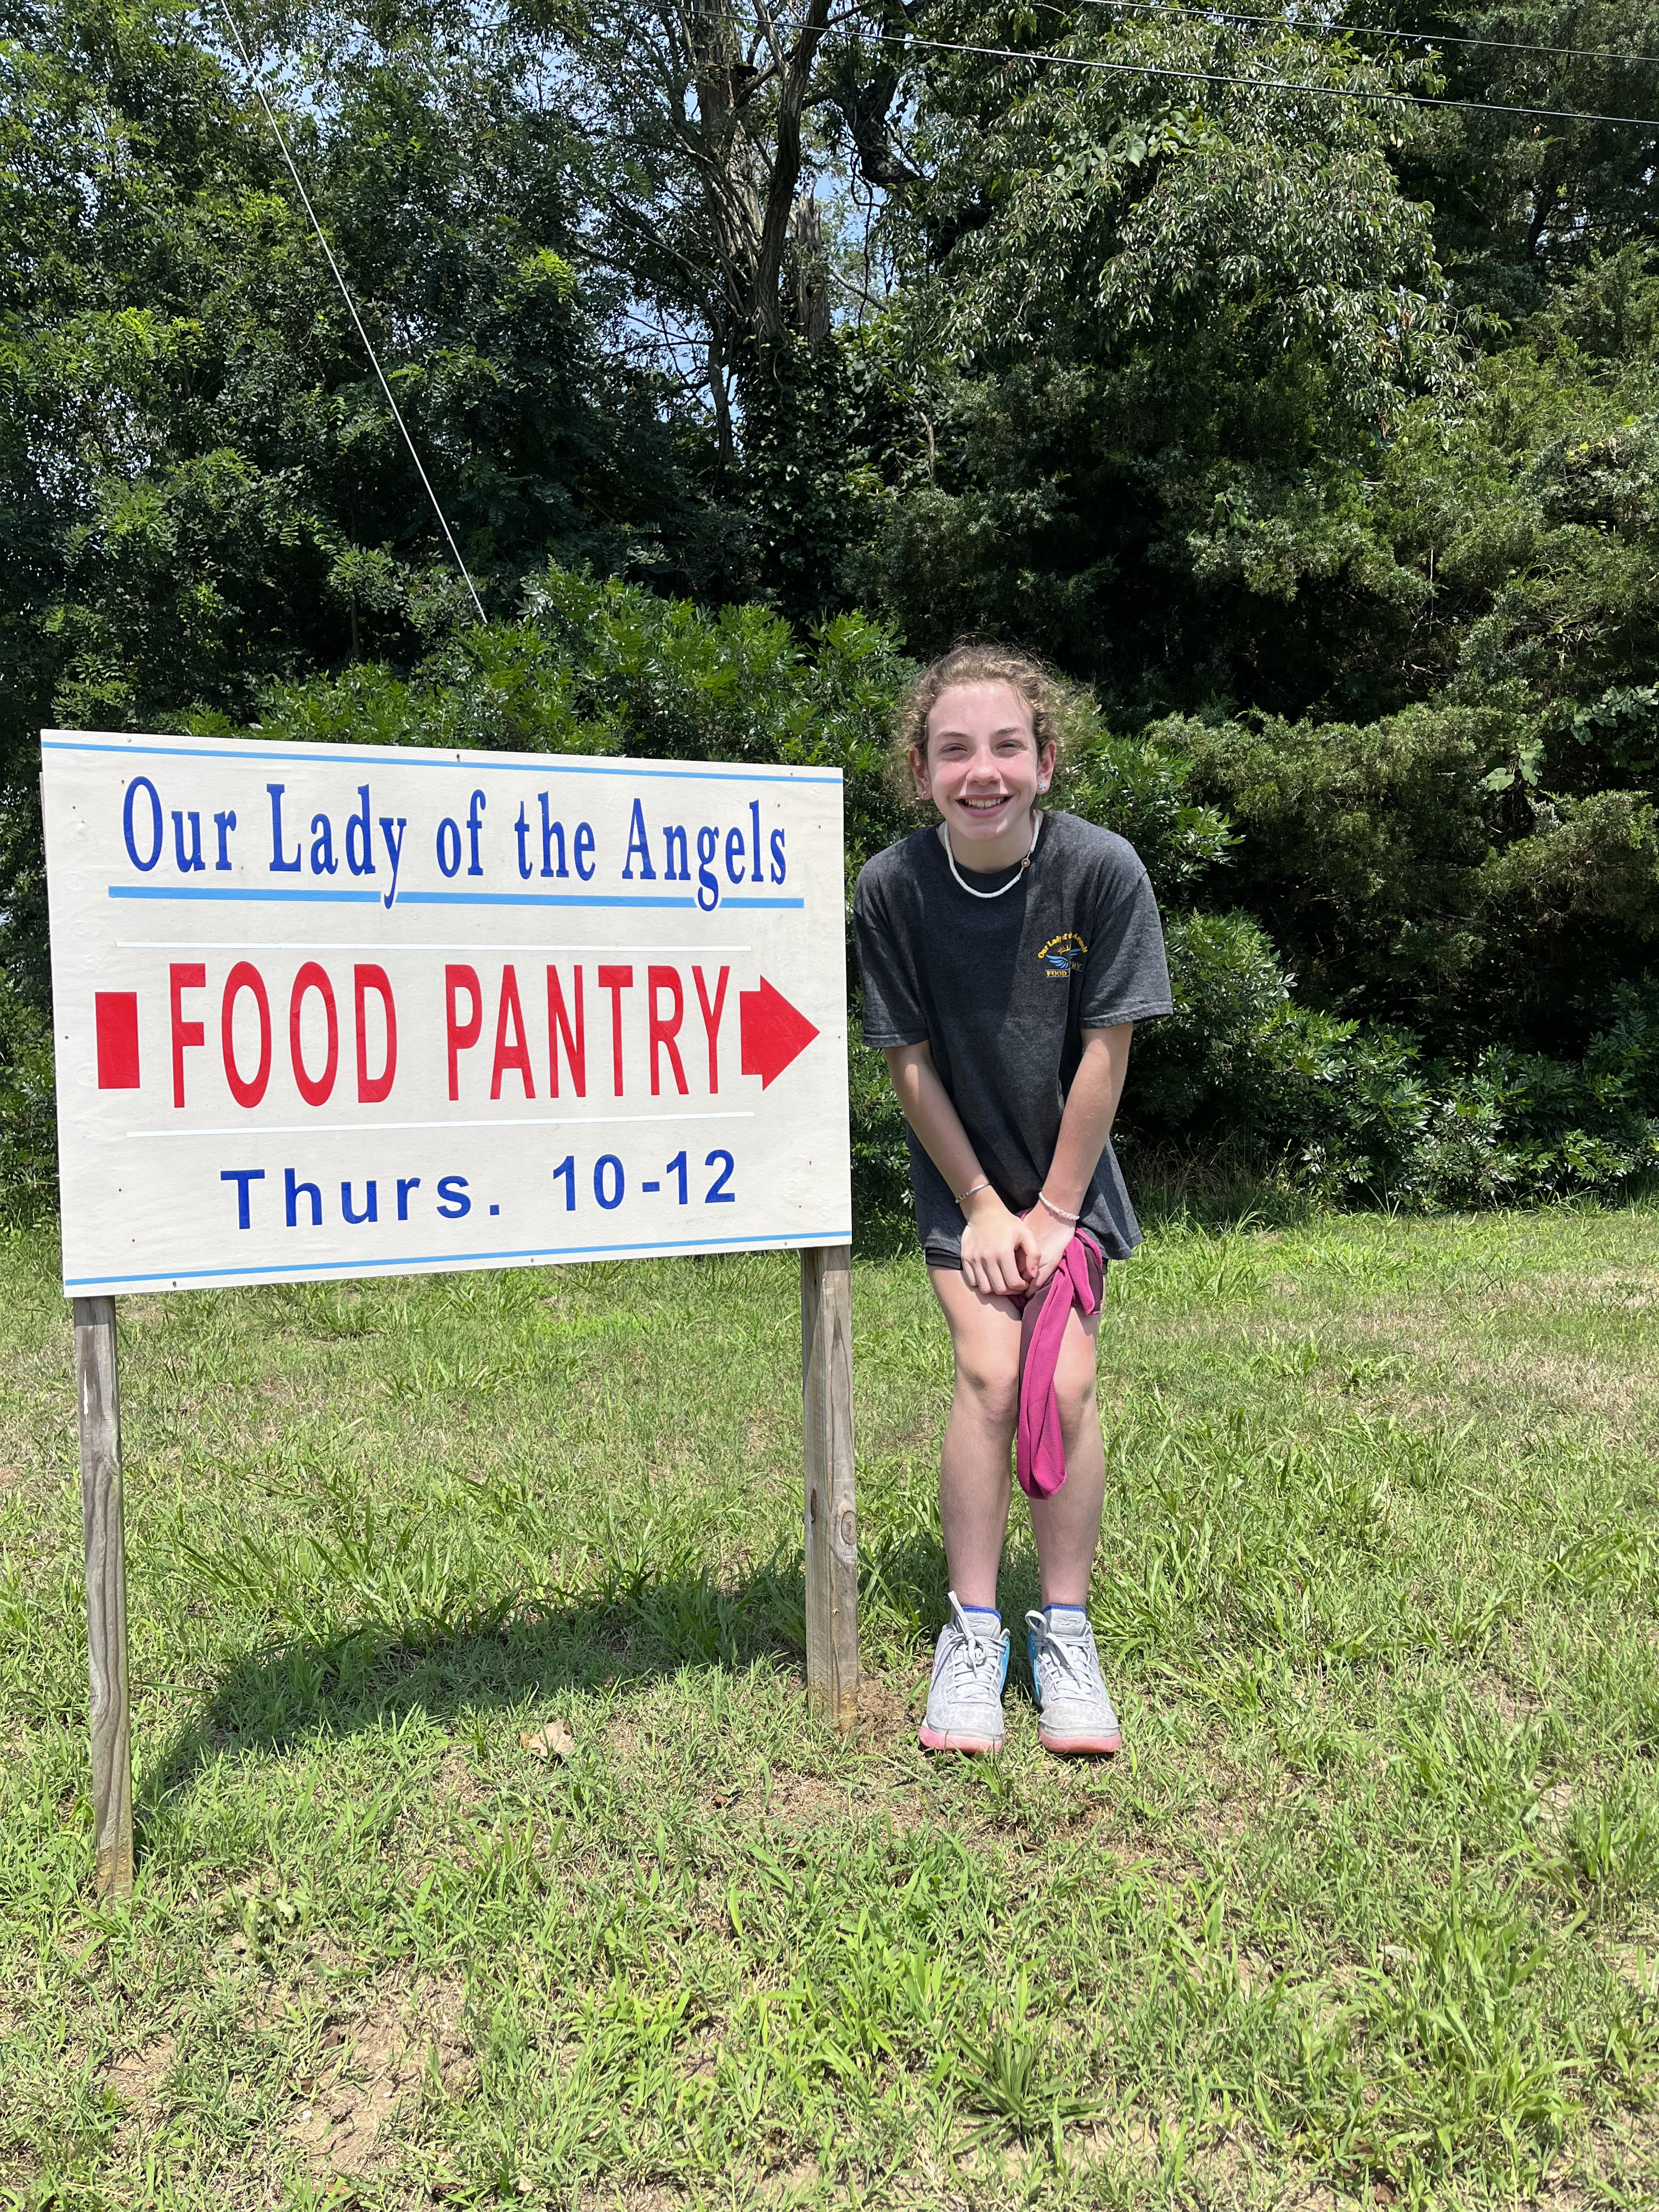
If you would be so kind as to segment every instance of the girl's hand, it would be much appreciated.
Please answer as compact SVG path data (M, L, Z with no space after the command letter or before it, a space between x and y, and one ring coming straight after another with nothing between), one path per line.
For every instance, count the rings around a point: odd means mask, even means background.
M1035 1291L1049 1279L1059 1266L1075 1231L1069 1225L1054 1217L1039 1202L1025 1219L1024 1225L1030 1233L1035 1265L1027 1288Z
M968 1285L981 1295L1018 1296L1031 1287L1032 1273L1036 1262L1036 1239L1030 1224L1011 1213L993 1189L986 1188L971 1199L961 1243L962 1271Z

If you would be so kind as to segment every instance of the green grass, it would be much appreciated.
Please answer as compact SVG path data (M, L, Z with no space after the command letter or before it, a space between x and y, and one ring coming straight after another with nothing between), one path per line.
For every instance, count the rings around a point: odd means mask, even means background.
M949 1352L918 1261L860 1266L854 1278L866 1695L857 1737L840 1741L803 1715L797 1275L787 1255L128 1301L121 1332L141 1875L130 1910L91 1901L82 1613L69 1328L42 1239L0 1251L0 2196L26 2206L719 2205L1651 2204L1659 2194L1659 1217L1634 1209L1417 1222L1363 1216L1210 1233L1177 1222L1110 1279L1102 1364L1111 1479L1093 1618L1127 1730L1116 1763L1065 1765L1042 1755L1017 1664L1008 1751L994 1764L924 1759L913 1733L945 1585L933 1486ZM1005 1571L1006 1613L1035 1595L1023 1534ZM520 1741L558 1718L572 1755L538 1761Z

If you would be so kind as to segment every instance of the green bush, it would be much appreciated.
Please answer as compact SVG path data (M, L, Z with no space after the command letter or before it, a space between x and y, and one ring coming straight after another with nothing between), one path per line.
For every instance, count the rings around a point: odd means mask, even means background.
M1518 710L1444 704L1414 707L1372 724L1165 721L1154 734L1191 762L1191 789L1232 824L1226 893L1258 919L1294 964L1309 1000L1330 1011L1406 1024L1468 1059L1491 1042L1575 1058L1608 1018L1613 988L1644 977L1659 932L1659 824L1644 793L1615 789L1552 797L1538 786L1542 740Z
M528 584L521 621L470 630L445 643L405 679L386 667L360 665L338 676L269 688L253 734L278 738L839 766L846 772L847 836L851 868L909 826L884 773L888 726L896 693L910 671L886 630L860 615L836 616L804 641L781 615L753 604L709 611L619 583L550 568Z
M56 1212L57 1165L52 1051L49 1022L39 1010L0 975L0 1224L23 1225Z
M1343 1002L1440 1005L1485 963L1508 962L1512 993L1563 995L1598 945L1618 943L1627 970L1644 958L1656 926L1656 823L1647 800L1623 792L1527 803L1534 834L1493 842L1502 726L1473 710L1415 709L1368 728L1175 721L1138 738L1113 734L1085 708L1055 793L1061 804L1127 836L1144 859L1164 908L1176 1013L1142 1030L1121 1133L1127 1159L1218 1155L1326 1199L1427 1206L1614 1192L1659 1158L1659 994L1605 963L1608 981L1574 1052L1490 1046L1458 1058L1425 1044L1418 1027L1356 1020ZM865 859L915 824L887 775L887 728L908 666L886 630L859 616L837 616L805 639L775 611L750 605L711 611L552 568L528 588L523 618L455 638L407 676L373 664L265 692L256 733L278 738L837 765L845 772L848 884ZM0 1215L23 1219L51 1208L54 1172L50 1029L30 1000L9 986L0 994ZM853 1179L860 1237L887 1243L910 1232L904 1128L879 1055L858 1042L857 969L849 948ZM1218 885L1258 912L1194 908ZM1310 943L1317 970L1312 1004L1297 981Z
M1128 839L1145 863L1160 901L1167 902L1189 888L1228 856L1238 842L1224 813L1194 799L1193 761L1169 744L1147 738L1117 738L1097 728L1072 751L1057 780L1055 797L1059 805Z
M892 1249L914 1239L905 1124L880 1051L863 1044L860 1035L858 999L855 992L849 1031L849 1093L853 1203L855 1232L861 1249Z
M1468 1066L1427 1056L1412 1034L1337 1018L1296 1002L1290 977L1261 927L1245 915L1193 914L1171 919L1167 931L1176 1013L1139 1036L1121 1140L1132 1162L1137 1148L1229 1155L1329 1201L1391 1204L1413 1209L1543 1201L1578 1194L1610 1197L1659 1164L1659 985L1619 987L1609 1018L1576 1061L1490 1047Z

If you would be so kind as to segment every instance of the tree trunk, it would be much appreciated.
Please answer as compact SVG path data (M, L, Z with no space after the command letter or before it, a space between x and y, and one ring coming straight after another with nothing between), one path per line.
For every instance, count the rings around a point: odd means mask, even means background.
M753 287L752 325L757 337L775 343L785 332L780 283L801 168L801 121L816 54L826 26L830 0L810 0L805 21L781 76L775 144Z
M715 423L717 461L722 471L729 471L734 464L735 454L726 365L718 330L712 331L708 352L708 374Z
M1535 259L1545 229L1559 201L1562 189L1559 181L1544 182L1540 180L1527 234L1526 251L1528 259Z
M794 298L798 324L810 347L815 351L827 341L830 328L830 308L821 219L817 203L809 191L798 200L792 228Z

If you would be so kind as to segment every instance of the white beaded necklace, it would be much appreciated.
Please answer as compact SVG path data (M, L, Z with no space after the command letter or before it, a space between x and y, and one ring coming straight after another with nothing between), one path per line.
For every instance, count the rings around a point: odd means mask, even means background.
M993 890L977 890L965 882L957 866L951 847L947 827L945 831L945 845L951 872L957 884L969 896L983 900L999 898L1021 881L1033 858L1040 834L1042 817L1040 811L1035 814L1033 835L1030 846L1014 874L1002 885Z

